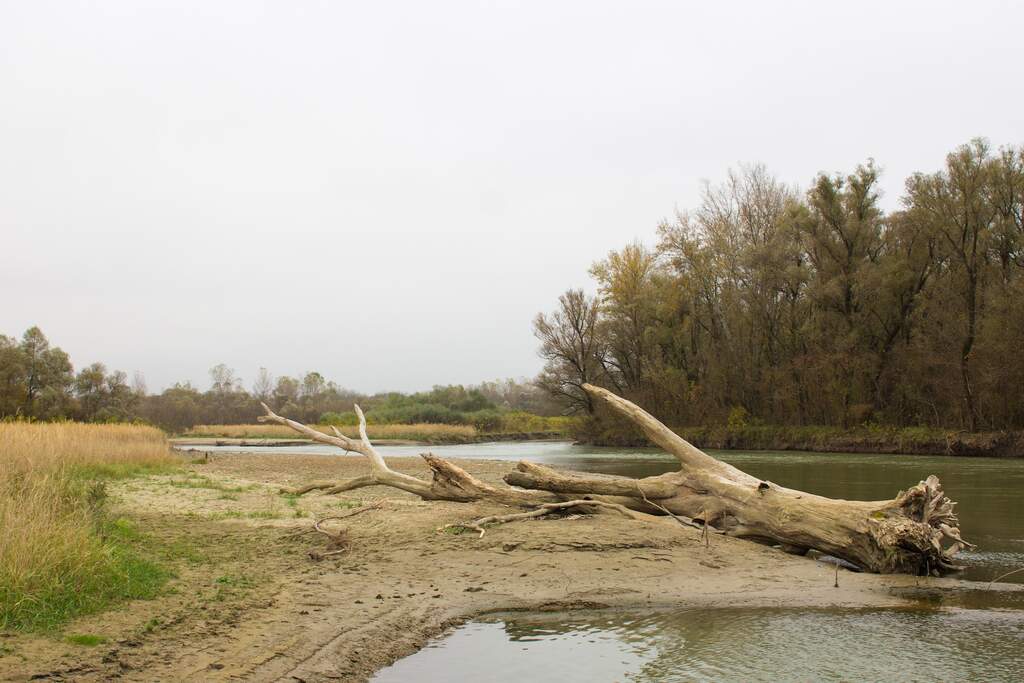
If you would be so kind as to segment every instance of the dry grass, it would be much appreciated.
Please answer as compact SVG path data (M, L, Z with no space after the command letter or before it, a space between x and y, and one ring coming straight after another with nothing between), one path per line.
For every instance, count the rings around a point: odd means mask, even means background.
M105 494L102 478L122 476L149 469L167 468L181 462L169 448L162 432L154 428L128 425L92 425L72 423L0 423L0 628L47 628L77 614L99 608L116 598L137 595L158 578L155 568L125 552L116 541L131 531L123 524L110 523L102 517Z
M163 432L153 427L120 424L42 423L13 422L0 424L0 481L6 481L12 473L51 472L66 468L96 468L115 469L125 467L163 466L175 461Z
M368 426L368 435L371 440L410 440L437 443L441 442L452 443L470 442L478 438L475 427L462 425L426 424L385 424ZM183 435L189 437L220 438L301 438L299 434L284 426L256 424L258 425L196 425ZM347 436L357 438L358 432L356 427L339 427L340 431ZM329 426L312 426L325 434L334 434Z

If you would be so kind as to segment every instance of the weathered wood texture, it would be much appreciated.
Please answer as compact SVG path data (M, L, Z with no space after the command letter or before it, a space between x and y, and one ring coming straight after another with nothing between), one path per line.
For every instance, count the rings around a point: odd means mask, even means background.
M953 503L945 496L937 477L931 476L888 501L849 501L832 499L787 488L754 477L697 449L638 406L604 389L585 384L591 396L637 424L651 440L679 460L679 471L642 479L562 471L523 461L504 478L509 487L495 487L479 480L461 468L429 453L422 456L433 472L429 482L390 470L366 437L365 418L357 406L361 438L357 441L337 433L332 437L275 414L267 407L262 421L286 425L312 439L364 455L370 463L370 474L343 482L318 482L294 490L297 494L319 489L331 493L372 485L392 486L430 500L466 501L485 500L538 511L536 515L509 515L510 519L527 518L570 507L589 512L615 506L650 514L672 514L687 524L705 525L723 534L781 546L788 552L805 553L811 549L843 559L868 571L884 573L943 574L959 570L953 558L963 547L973 547L961 538ZM604 505L584 505L588 501L602 501Z

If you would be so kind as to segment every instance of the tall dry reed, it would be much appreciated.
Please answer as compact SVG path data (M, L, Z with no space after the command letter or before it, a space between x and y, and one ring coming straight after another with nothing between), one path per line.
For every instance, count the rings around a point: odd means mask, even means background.
M0 628L46 628L77 614L99 607L118 595L129 595L152 569L121 552L103 526L104 477L123 476L142 470L172 466L179 461L170 450L162 432L154 428L129 425L95 425L72 423L0 423Z

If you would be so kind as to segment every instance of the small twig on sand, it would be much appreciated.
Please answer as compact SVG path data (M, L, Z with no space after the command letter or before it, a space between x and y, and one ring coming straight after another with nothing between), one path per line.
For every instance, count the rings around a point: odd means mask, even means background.
M314 521L313 528L317 531L327 535L331 535L330 533L320 528L320 524L326 521L330 521L343 519L355 516L364 512L377 509L381 509L383 505L382 501L374 504L363 507L342 515L324 517Z
M636 486L646 504L648 504L660 510L677 521L681 526L687 526L699 529L704 529L707 527L696 523L694 520L684 516L674 514L666 508L650 500L646 495L639 481L637 481Z
M704 541L706 550L710 548L710 542L709 525L707 519L707 513L706 508L701 511L700 517L703 522L701 537Z
M635 513L622 505L600 501L585 499L578 499L569 501L543 504L530 511L505 515L497 515L484 517L469 522L448 524L438 528L438 532L453 528L460 528L473 530L478 532L481 539L485 533L484 524L498 524L540 517L565 509L588 506L612 509L630 518L635 519L639 518L639 513Z
M305 530L301 533L317 532L328 537L327 552L311 551L309 554L310 558L316 561L345 552L348 544L347 529L343 529L333 533L321 527L324 522L349 518L370 510L379 509L384 505L381 501L372 505L365 506L346 514L330 516L314 520L312 528Z
M330 516L319 519L314 519L313 527L303 528L286 535L286 538L292 538L306 534L319 532L331 536L331 533L320 528L319 525L324 522L342 519L354 516L370 510L381 509L383 504L379 502L372 505L362 507L344 515Z

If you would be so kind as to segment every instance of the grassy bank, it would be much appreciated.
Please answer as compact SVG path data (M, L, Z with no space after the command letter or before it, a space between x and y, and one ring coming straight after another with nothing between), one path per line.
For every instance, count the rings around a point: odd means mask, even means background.
M1024 432L1008 432L972 433L921 427L903 428L875 426L863 426L850 429L816 426L758 426L676 427L672 429L699 448L731 450L781 450L897 454L944 455L984 457L1024 457ZM583 430L574 435L578 440L595 445L620 446L651 446L644 436L628 428L606 428Z
M166 578L164 570L134 552L135 534L129 522L107 517L105 480L168 469L180 462L169 449L163 433L155 428L127 425L98 425L71 423L0 423L0 628L24 630L47 630L74 616L95 611L123 599L150 596Z
M428 424L369 424L367 429L370 440L406 440L433 443L470 443L487 440L512 440L526 438L563 438L568 436L572 418L554 417L544 417L522 414L512 414L504 419L492 430L482 430L470 425ZM297 433L284 426L255 424L257 425L197 425L181 435L193 438L238 438L242 439L297 438ZM358 429L353 426L341 425L337 428L348 437L358 437ZM327 434L334 433L329 425L312 425L317 429Z

